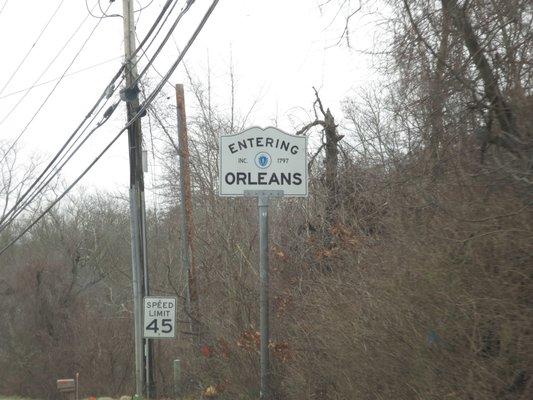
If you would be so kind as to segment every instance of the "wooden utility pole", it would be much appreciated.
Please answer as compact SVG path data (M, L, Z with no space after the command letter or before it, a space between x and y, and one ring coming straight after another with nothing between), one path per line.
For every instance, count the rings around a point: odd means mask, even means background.
M178 124L178 146L180 173L179 176L180 202L179 206L180 210L180 223L181 255L182 267L185 275L186 289L186 310L189 315L191 331L195 345L199 344L199 315L198 296L196 274L193 255L193 246L192 242L193 232L191 184L188 141L185 106L184 89L182 84L176 84L176 91L177 116Z
M134 17L132 0L123 0L124 41L126 88L121 91L121 96L127 103L127 122L138 116L128 127L128 137L130 172L130 211L131 233L132 263L134 314L135 365L136 395L143 397L145 384L147 398L155 397L155 390L152 344L151 340L143 338L142 311L143 297L149 295L149 285L147 265L146 235L144 185L144 175L142 161L142 134L140 118L137 114L139 109L138 88L138 76L135 53L136 49Z

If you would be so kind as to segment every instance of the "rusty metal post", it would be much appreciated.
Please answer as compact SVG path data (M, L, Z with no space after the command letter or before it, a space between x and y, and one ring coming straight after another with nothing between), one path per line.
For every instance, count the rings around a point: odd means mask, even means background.
M176 96L178 127L178 140L179 162L180 171L179 180L180 194L179 198L180 216L180 223L181 255L182 267L185 274L186 290L186 309L189 316L191 329L194 343L198 345L198 322L199 314L197 284L192 242L194 229L193 227L191 181L187 128L185 106L184 89L182 84L176 84Z

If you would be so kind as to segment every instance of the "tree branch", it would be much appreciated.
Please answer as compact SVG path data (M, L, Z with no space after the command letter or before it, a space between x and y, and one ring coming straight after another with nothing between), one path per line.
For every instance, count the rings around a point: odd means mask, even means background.
M325 122L317 119L317 120L307 124L295 133L295 135L302 135L306 133L309 129L315 126L320 125L324 127L325 126Z

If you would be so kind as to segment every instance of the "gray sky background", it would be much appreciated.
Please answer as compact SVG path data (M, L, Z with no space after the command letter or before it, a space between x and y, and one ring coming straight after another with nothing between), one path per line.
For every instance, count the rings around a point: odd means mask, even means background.
M229 110L230 95L229 72L232 63L236 78L236 107L244 114L255 100L259 100L249 120L250 125L267 126L277 122L279 128L290 132L313 117L309 113L314 97L311 86L317 87L325 104L331 107L338 120L341 116L340 101L360 88L370 85L377 77L371 58L358 51L371 49L376 35L376 29L369 16L355 16L351 25L350 39L353 49L335 45L344 27L344 17L342 12L335 18L338 9L334 5L321 9L319 5L324 0L220 0L219 4L185 59L187 66L196 78L206 78L209 58L214 98L218 105ZM70 69L70 73L93 67L64 78L20 140L18 164L22 167L33 153L44 162L58 149L85 115L122 62L122 18L107 18L102 21ZM20 90L60 77L99 20L88 16L85 0L64 0L56 15L22 67L0 96L0 140L9 145L25 126L57 81L50 82L26 92ZM61 0L0 0L0 10L5 5L0 17L0 90L11 75L59 4ZM125 190L128 184L127 142L125 134L85 178L80 185L88 189ZM124 109L122 105L111 121L98 131L64 174L67 183L74 179L115 134L125 120ZM182 48L211 2L206 0L197 0L178 27L174 36L178 46ZM141 39L163 4L163 0L155 0L138 15L137 33ZM154 64L164 74L179 54L175 43L171 40ZM188 84L183 69L179 67L169 82ZM39 78L82 21L81 28L43 75ZM110 5L109 13L122 13L122 1L118 0ZM95 0L88 0L89 7L99 16L100 12ZM193 113L191 95L186 99L189 115ZM138 0L137 7L148 5L151 0ZM109 4L107 0L100 0L104 10ZM156 81L158 77L152 70L150 74ZM155 46L147 52L152 55ZM173 96L168 85L166 89Z

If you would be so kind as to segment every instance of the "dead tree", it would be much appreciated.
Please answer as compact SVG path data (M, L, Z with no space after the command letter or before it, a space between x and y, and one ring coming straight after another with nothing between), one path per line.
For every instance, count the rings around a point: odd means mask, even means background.
M337 221L337 210L339 206L338 191L338 154L339 152L338 143L344 136L338 134L337 129L338 125L336 124L333 115L328 107L325 111L317 90L313 88L316 99L313 104L313 108L315 116L315 120L306 125L295 134L300 135L306 134L312 127L321 126L323 130L323 137L321 145L311 159L308 165L310 169L314 161L323 149L325 149L325 161L324 159L325 169L324 180L326 191L326 199L325 214L326 228L329 229L334 226ZM319 118L318 111L322 114Z

